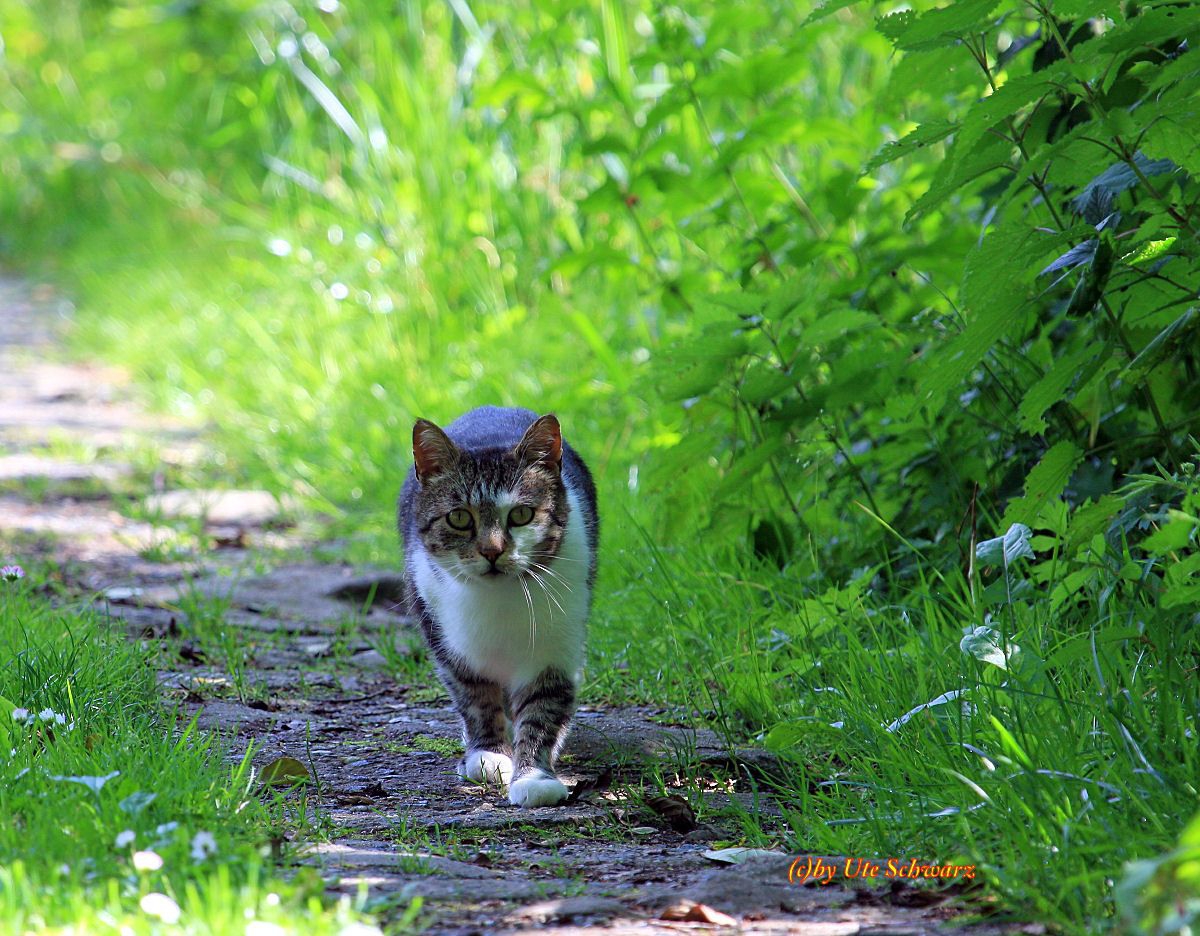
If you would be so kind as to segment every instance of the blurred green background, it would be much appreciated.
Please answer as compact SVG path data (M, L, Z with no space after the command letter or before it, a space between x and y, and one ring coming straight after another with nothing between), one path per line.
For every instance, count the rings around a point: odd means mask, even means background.
M392 517L415 416L446 422L473 404L502 403L555 412L599 479L605 539L588 690L595 698L679 704L714 722L733 740L764 743L787 762L788 847L832 853L907 849L974 859L1003 907L1081 930L1104 924L1159 926L1187 873L1162 857L1152 886L1113 895L1125 861L1166 855L1197 806L1197 419L1198 13L1195 4L960 1L948 5L625 3L340 2L8 0L0 18L0 242L5 262L63 282L77 301L73 348L129 367L158 406L201 416L214 428L210 470L222 481L291 493L330 518L327 535L350 560L398 563ZM1008 533L998 563L981 544ZM779 837L747 817L749 837Z

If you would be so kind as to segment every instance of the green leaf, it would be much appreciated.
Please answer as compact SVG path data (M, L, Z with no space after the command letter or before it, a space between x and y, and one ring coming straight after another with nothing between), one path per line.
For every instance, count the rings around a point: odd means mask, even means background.
M259 773L259 779L265 786L290 786L311 781L313 777L303 763L296 759L288 756L282 756L268 763Z
M665 400L683 400L706 393L714 387L728 374L731 362L745 354L750 346L744 334L732 331L732 325L724 323L715 323L707 326L687 341L676 345L670 355L673 367L669 373L659 375L659 390Z
M1015 115L1023 108L1058 90L1066 84L1070 76L1064 63L1058 63L1049 68L1009 79L993 93L973 104L961 121L961 129L956 140L956 145L969 147L991 128Z
M1095 502L1078 508L1072 515L1067 535L1065 552L1069 555L1073 555L1082 547L1090 543L1094 537L1108 530L1109 522L1124 506L1124 500L1116 495L1104 495Z
M1021 653L1021 648L1017 644L1004 641L1001 634L996 629L986 626L973 626L965 629L963 637L960 642L960 651L982 662L988 663L1007 671L1012 665L1016 664Z
M947 394L961 384L997 342L1020 323L1019 314L1029 291L1020 284L1032 281L1030 272L1041 258L1061 245L1065 239L1063 235L1049 235L1033 230L1023 220L995 229L968 257L962 293L967 321L966 328L930 356L918 385L919 394L934 405L940 404Z
M766 465L785 448L785 438L781 435L753 446L738 454L713 494L713 500L718 503L728 500L733 495L745 490Z
M1074 387L1084 365L1105 353L1107 346L1095 343L1090 343L1058 358L1050 369L1025 391L1018 408L1017 423L1022 430L1031 434L1043 432L1048 427L1044 415L1054 404L1070 400L1069 390Z
M1034 553L1030 544L1031 530L1026 524L1016 523L1011 526L1003 536L979 542L976 546L976 558L982 565L1007 568L1020 558L1034 558Z
M955 143L951 148L944 163L930 188L914 203L905 216L905 223L910 224L940 204L951 196L960 194L968 183L989 172L1009 166L1014 148L1006 139L986 135L967 148L961 148Z
M863 174L865 175L880 167L940 141L954 132L958 126L955 122L944 120L935 120L924 123L900 139L886 143L864 167Z
M966 36L987 32L993 24L989 15L999 4L999 0L956 0L947 6L918 14L908 11L893 14L878 21L876 26L879 31L890 39L898 49L912 51L953 44Z
M1141 543L1142 547L1155 556L1162 556L1185 548L1191 541L1195 532L1200 524L1200 520L1181 511L1172 510L1168 512L1168 521Z
M819 3L804 21L802 25L806 26L817 21L825 18L840 10L853 6L862 1L860 0L826 0L822 3Z
M1097 189L1114 196L1138 184L1139 178L1133 167L1123 160L1110 166L1102 173L1090 181L1072 201L1072 206L1076 212L1081 214ZM1144 176L1148 178L1175 171L1177 167L1170 159L1151 160L1139 151L1133 155L1133 162Z
M1061 495L1075 469L1082 460L1083 453L1075 443L1063 440L1054 445L1031 471L1026 480L1023 497L1014 500L1009 504L1004 516L1004 525L1019 523L1035 525L1043 507L1048 501Z
M1149 372L1166 358L1171 348L1190 339L1191 334L1200 326L1200 317L1195 306L1191 306L1156 335L1137 355L1121 373L1121 378L1135 384L1141 382Z

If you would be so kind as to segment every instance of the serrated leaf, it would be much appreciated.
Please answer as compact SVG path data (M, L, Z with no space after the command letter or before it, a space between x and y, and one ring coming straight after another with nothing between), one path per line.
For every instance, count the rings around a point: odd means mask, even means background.
M1094 537L1108 530L1109 522L1124 506L1124 500L1116 495L1104 495L1095 502L1079 508L1072 514L1067 534L1065 552L1069 555L1074 555L1079 548L1091 542Z
M1043 506L1049 501L1062 493L1083 456L1081 449L1072 442L1063 440L1054 445L1030 472L1025 483L1024 496L1014 500L1009 504L1004 516L1004 524L1024 523L1029 524L1036 523Z
M1178 239L1175 235L1162 239L1149 241L1121 258L1122 262L1130 265L1148 262L1157 259L1167 253Z
M1140 8L1139 14L1115 25L1100 36L1078 47L1077 56L1117 53L1136 50L1170 40L1184 38L1189 32L1195 34L1200 21L1196 17L1194 8L1190 5L1166 6L1155 8Z
M954 132L958 126L955 122L943 120L935 120L923 124L900 139L886 143L864 167L863 173L866 174L880 167L940 141Z
M855 5L862 0L827 0L823 3L820 3L809 15L804 21L803 25L805 26L825 18L842 9Z
M968 323L963 331L932 355L918 388L921 395L936 405L951 391L961 384L995 344L1019 323L1019 312L1025 302L1027 291L1019 285L1025 277L1032 281L1031 269L1044 255L1064 242L1064 236L1038 233L1021 222L992 231L968 257L962 294Z
M909 224L937 206L952 195L959 194L968 183L991 171L1008 167L1012 153L1012 146L1008 141L998 137L983 137L968 148L959 147L956 142L951 148L945 163L928 190L914 203L905 216L905 224Z
M927 49L952 44L965 36L987 32L991 25L990 13L999 5L999 0L957 0L947 6L917 14L907 11L890 15L878 21L876 27L882 34L889 38L898 49L910 51Z
M1068 391L1075 385L1085 365L1103 354L1104 345L1088 344L1060 357L1053 363L1052 367L1027 389L1018 407L1017 423L1022 430L1029 433L1039 433L1045 430L1047 425L1044 415L1052 406L1069 398Z
M1200 326L1200 316L1197 312L1197 307L1193 306L1187 309L1178 317L1158 333L1137 355L1122 372L1122 378L1131 382L1139 382L1166 357L1171 348L1177 343L1190 339L1190 334Z
M296 759L288 756L282 756L265 765L259 773L259 781L266 786L289 786L310 781L313 777L303 763Z
M1098 188L1110 196L1114 196L1138 184L1139 178L1132 166L1123 161L1114 164L1090 181L1072 201L1072 208L1081 216L1089 202L1094 196L1094 190ZM1152 160L1139 152L1134 154L1133 161L1141 173L1148 178L1173 171L1178 167L1169 159Z
M784 449L785 441L781 435L767 441L758 444L739 454L734 460L722 480L713 493L713 501L720 503L747 487L750 483L769 462Z
M1142 548L1156 556L1161 556L1185 548L1191 542L1200 523L1200 519L1178 510L1171 510L1168 514L1168 521L1141 543Z
M1069 78L1065 63L1057 63L1052 67L1009 79L993 93L972 105L962 119L961 128L956 141L958 145L969 147L991 128L1017 113L1024 107L1061 88Z

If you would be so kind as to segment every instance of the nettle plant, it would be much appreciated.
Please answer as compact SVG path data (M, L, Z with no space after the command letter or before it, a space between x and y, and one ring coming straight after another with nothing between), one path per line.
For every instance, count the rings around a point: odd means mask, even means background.
M1158 485L1182 485L1200 410L1200 182L1200 4L963 1L942 8L882 15L874 25L897 52L889 86L879 103L912 128L884 146L847 185L856 192L856 211L837 213L820 193L807 196L785 173L732 146L724 153L730 202L760 190L764 172L782 182L762 225L745 234L745 250L756 258L737 287L688 296L691 326L658 376L666 397L687 402L689 438L662 461L694 464L696 451L723 453L712 466L717 502L745 507L714 516L755 516L754 545L784 563L795 557L796 531L843 565L874 560L870 537L846 537L846 516L880 517L917 547L955 543L965 570L981 520L1004 531L1017 522L1063 538L1058 548L1091 551L1093 537L1120 528L1129 544L1152 530L1150 489L1133 478L1162 465ZM811 18L858 15L835 1ZM827 236L782 238L780 230L816 229ZM826 208L825 217L806 217L811 202ZM1165 562L1151 544L1141 555Z

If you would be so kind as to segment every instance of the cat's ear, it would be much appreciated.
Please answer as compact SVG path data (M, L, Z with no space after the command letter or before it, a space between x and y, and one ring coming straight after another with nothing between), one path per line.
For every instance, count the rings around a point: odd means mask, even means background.
M413 454L418 479L423 482L441 473L456 464L460 455L458 449L441 428L426 419L417 419L413 431Z
M562 443L560 426L556 417L550 413L537 419L527 430L513 451L520 462L530 464L542 464L554 467L560 467L562 456Z

